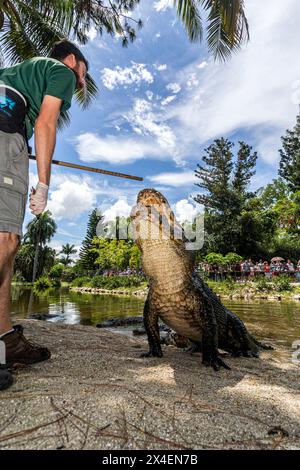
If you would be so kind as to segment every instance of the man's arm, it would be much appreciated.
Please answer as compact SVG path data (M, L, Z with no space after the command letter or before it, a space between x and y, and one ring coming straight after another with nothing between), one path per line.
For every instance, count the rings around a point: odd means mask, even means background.
M59 116L61 106L63 102L61 99L53 96L46 95L43 100L38 118L35 123L35 147L39 182L49 186L51 171L51 164L56 142L57 121Z

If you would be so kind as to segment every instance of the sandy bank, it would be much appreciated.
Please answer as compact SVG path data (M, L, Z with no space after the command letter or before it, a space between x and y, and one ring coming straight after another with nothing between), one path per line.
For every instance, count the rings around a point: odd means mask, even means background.
M27 335L49 347L53 354L51 361L19 370L15 375L15 385L0 394L0 449L107 449L111 448L176 449L222 448L239 449L300 449L300 367L291 363L291 351L263 352L261 359L226 359L232 370L215 372L202 366L200 355L191 356L173 347L164 347L165 354L163 359L143 359L139 357L140 352L146 349L146 341L91 327L72 326L25 320L23 324ZM273 430L278 425L282 431Z

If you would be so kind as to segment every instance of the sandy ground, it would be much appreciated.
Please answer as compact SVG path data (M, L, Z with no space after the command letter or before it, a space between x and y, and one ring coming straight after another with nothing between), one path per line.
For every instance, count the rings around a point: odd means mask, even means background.
M19 370L15 375L15 385L0 394L0 449L7 449L300 449L300 366L292 364L289 351L264 352L260 360L226 358L233 370L216 372L202 366L199 353L192 356L172 346L164 347L165 356L161 359L145 359L138 357L147 347L145 340L133 338L120 334L85 326L72 326L24 320L25 334L49 347L53 354L50 361Z

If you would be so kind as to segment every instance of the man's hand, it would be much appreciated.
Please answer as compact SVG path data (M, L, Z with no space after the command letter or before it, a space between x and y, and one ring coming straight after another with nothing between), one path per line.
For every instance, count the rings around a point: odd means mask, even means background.
M36 216L39 215L44 212L45 209L47 204L48 194L49 187L45 184L39 182L36 187L37 188L31 188L30 199L30 205L31 213Z

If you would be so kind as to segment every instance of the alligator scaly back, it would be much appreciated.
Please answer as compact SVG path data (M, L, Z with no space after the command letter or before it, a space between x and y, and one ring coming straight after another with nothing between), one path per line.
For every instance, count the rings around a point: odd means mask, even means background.
M221 367L228 368L219 355L218 348L229 352L234 356L258 357L259 348L265 347L249 334L244 324L240 318L224 306L216 295L209 287L194 271L194 253L186 248L184 236L176 238L175 234L182 231L165 197L155 189L149 188L141 191L138 195L137 204L133 209L131 215L132 225L135 232L136 242L142 253L142 266L145 273L150 279L150 286L148 296L144 308L144 323L148 338L149 346L149 351L146 356L162 356L158 324L159 318L174 331L200 347L202 351L202 361L206 366L210 366L217 370Z

